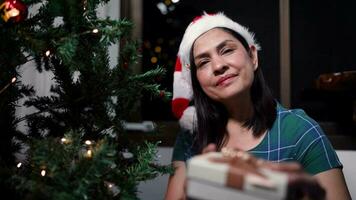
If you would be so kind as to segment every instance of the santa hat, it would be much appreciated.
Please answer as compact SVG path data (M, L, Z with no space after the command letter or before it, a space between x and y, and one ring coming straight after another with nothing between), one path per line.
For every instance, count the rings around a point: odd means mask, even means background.
M193 92L191 84L190 67L190 56L192 45L197 38L204 33L214 28L221 27L230 29L241 35L245 39L249 46L255 46L258 51L260 47L257 43L252 32L249 32L247 28L233 21L222 13L221 12L216 14L209 14L205 13L201 16L195 18L188 26L185 32L182 40L179 49L174 72L173 91L172 109L173 113L179 120L180 126L185 129L189 130L192 132L196 123L196 114L194 106L189 104L193 98Z

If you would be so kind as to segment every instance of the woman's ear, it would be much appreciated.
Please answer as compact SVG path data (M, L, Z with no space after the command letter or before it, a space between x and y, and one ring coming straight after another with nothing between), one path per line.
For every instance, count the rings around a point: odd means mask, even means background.
M250 46L250 51L249 53L252 60L253 66L255 71L258 67L258 53L257 48L253 45Z

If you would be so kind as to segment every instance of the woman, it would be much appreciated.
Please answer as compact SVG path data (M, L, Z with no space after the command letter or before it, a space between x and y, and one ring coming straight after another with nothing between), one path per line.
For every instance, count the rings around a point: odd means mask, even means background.
M185 199L185 184L186 160L197 154L215 150L219 151L224 147L242 150L247 152L270 163L271 168L287 171L300 171L300 167L295 167L295 162L300 164L306 172L313 175L318 182L326 190L326 199L351 199L342 172L342 166L334 150L318 124L300 109L290 110L284 108L274 100L263 78L262 71L258 64L258 52L260 48L254 38L253 34L244 27L228 18L221 13L211 15L206 14L194 20L188 27L183 37L179 50L174 81L173 111L177 114L183 127L191 130L193 134L186 131L179 134L175 146L173 156L174 175L170 177L167 191L166 199ZM291 164L275 164L283 161L295 161ZM193 100L194 106L189 106L187 102ZM190 123L194 127L187 127Z

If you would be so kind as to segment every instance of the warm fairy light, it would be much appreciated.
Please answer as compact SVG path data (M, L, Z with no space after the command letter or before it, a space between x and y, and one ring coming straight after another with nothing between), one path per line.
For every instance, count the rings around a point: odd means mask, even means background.
M16 77L14 77L10 80L12 81L8 83L5 85L6 86L1 89L0 90L0 94L4 92L8 87L16 81Z
M181 0L172 0L172 3L177 3Z
M87 145L91 145L93 143L89 140L86 140L85 143Z
M151 59L151 63L157 63L158 60L157 57L152 57Z
M22 164L20 161L17 165L17 168L19 168L23 165Z
M51 54L50 50L47 50L45 53L45 54L47 57Z
M61 142L64 144L66 144L70 141L69 140L65 138L61 138Z
M85 12L87 5L87 0L84 0L83 5L84 3L83 9Z
M45 176L46 174L46 170L41 170L41 176Z
M156 46L154 50L156 53L160 53L162 49L161 48L160 46Z
M92 30L93 33L98 33L99 31L99 30L95 28L95 29Z
M86 157L91 158L92 156L92 150L87 150L86 155Z
M109 188L112 188L113 186L112 182L111 184L110 182L108 185Z

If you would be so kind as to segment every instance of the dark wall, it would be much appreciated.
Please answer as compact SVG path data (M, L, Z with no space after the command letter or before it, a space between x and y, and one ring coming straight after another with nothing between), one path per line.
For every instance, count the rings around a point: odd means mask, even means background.
M356 84L355 78L344 84L346 86L334 89L336 84L330 84L329 88L317 89L316 81L320 75L331 74L336 73L338 78L346 71L356 70L355 58L356 32L356 1L341 0L337 1L331 0L299 0L297 1L291 1L291 34L292 94L292 106L302 108L315 119L320 122L331 122L342 127L355 127L348 130L338 131L344 133L349 132L353 132L356 127L355 115L356 111L356 95L355 86L350 85L352 82Z
M350 70L356 70L355 60L356 54L355 48L356 44L356 1L348 0L312 0L300 0L296 1L291 1L291 38L292 78L292 105L298 106L304 103L300 97L304 91L313 87L315 81L319 75L324 73L339 72Z

